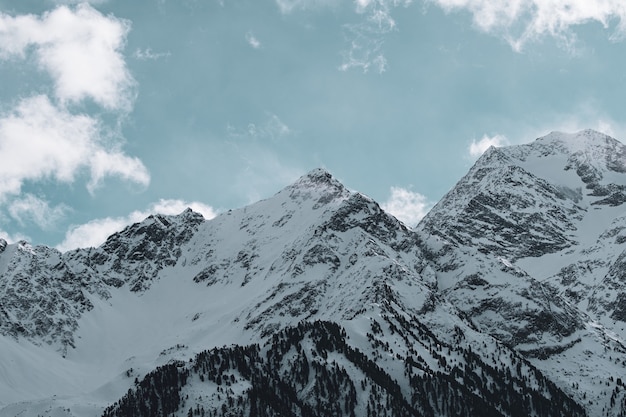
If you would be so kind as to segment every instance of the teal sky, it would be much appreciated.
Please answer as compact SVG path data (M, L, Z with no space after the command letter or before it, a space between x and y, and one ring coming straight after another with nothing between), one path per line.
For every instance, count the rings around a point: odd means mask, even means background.
M23 239L64 249L101 244L105 236L156 211L173 214L189 206L209 216L268 197L314 167L325 167L350 188L371 196L411 226L455 184L487 146L526 143L553 130L570 131L594 128L626 141L623 99L626 92L626 5L620 0L520 0L509 2L482 0L154 0L62 1L0 0L0 235L10 241Z

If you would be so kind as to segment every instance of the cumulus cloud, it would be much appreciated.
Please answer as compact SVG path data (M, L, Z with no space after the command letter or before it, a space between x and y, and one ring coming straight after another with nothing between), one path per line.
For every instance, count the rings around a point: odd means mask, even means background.
M27 194L12 201L8 207L8 211L11 217L23 226L27 221L31 221L38 225L42 230L48 230L55 226L59 220L63 218L69 209L69 207L63 204L51 208L48 202L38 197L31 194Z
M76 103L89 98L109 110L130 110L134 97L134 86L135 82L127 68L121 51L130 27L129 22L110 16L105 16L86 3L82 3L74 8L60 6L40 16L30 15L11 16L0 12L0 59L23 59L33 53L40 67L53 78L55 96L62 103Z
M431 3L435 3L447 11L460 10L467 10L472 14L474 23L481 31L502 35L515 50L521 50L527 42L547 35L555 37L569 46L576 39L572 31L572 27L590 22L598 22L606 28L615 23L615 31L612 37L616 39L623 37L626 32L626 3L621 0L511 0L507 1L479 0L427 0Z
M83 114L73 114L67 105L90 99L107 110L124 111L130 110L134 97L134 81L127 68L121 53L130 24L112 16L104 16L85 2L75 7L61 6L40 16L30 15L11 16L0 12L0 60L28 59L32 55L40 68L52 77L54 99L42 94L18 100L14 108L0 116L0 202L9 194L18 194L24 182L50 179L69 184L83 171L91 173L88 188L92 192L106 176L114 176L143 185L149 184L149 173L139 159L127 156L120 150L121 141L115 139L96 118Z
M152 214L177 215L189 208L203 215L206 219L210 219L216 216L216 211L211 207L205 204L198 202L186 202L182 200L161 199L157 202L150 205L147 210L135 211L126 216L120 217L111 217L100 219L96 219L84 224L72 226L65 236L64 241L55 247L61 251L66 251L78 248L91 247L96 247L104 243L109 236L116 232L120 231L125 227L133 223L139 222Z
M91 177L88 187L92 192L106 176L114 176L146 186L150 179L149 173L140 160L124 155L119 148L106 143L111 138L103 138L100 125L98 121L86 115L74 115L53 105L47 96L40 95L22 100L14 110L0 119L0 202L7 194L18 194L24 182L51 179L70 184L83 169L90 171Z
M469 154L471 158L476 158L482 155L489 147L493 146L497 147L506 146L510 144L509 140L505 136L497 134L498 135L490 136L484 135L479 141L473 140L469 147Z
M93 193L105 178L112 176L144 186L149 185L150 177L147 169L139 159L126 155L122 149L124 140L119 133L119 124L132 108L136 93L136 84L127 67L122 53L130 26L129 22L110 15L103 15L88 4L104 1L59 1L54 2L61 5L41 15L10 15L0 11L0 61L8 65L21 61L32 63L50 77L48 83L42 84L39 94L32 90L4 105L0 118L0 202L12 220L23 226L32 222L44 230L50 229L71 209L64 205L52 206L42 197L21 193L24 185L48 180L69 185L79 178L86 179L88 190ZM103 118L79 112L82 104L96 105L98 112L105 110L112 119L111 128ZM136 54L139 59L155 59L161 56L148 49ZM9 240L23 239L23 235L11 235Z
M391 187L391 194L388 200L380 205L384 210L392 215L409 227L415 227L419 222L429 211L432 205L425 196L419 193L399 187Z

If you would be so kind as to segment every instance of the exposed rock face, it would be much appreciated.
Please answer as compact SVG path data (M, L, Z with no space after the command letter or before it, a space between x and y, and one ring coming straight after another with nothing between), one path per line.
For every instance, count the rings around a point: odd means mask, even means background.
M163 268L175 266L181 254L182 248L192 237L198 228L204 221L203 216L188 209L177 216L152 215L142 222L129 226L122 231L109 237L100 248L81 249L64 254L75 270L80 270L81 274L91 276L95 279L102 279L105 284L115 287L127 284L132 291L140 292L149 288L152 280L156 279Z
M85 286L82 278L74 273L63 260L61 252L45 247L32 247L24 241L10 246L4 243L0 261L2 265L0 285L0 334L16 337L25 337L36 341L50 344L57 343L63 352L74 345L73 333L78 327L77 321L81 314L91 309L92 305L83 290Z

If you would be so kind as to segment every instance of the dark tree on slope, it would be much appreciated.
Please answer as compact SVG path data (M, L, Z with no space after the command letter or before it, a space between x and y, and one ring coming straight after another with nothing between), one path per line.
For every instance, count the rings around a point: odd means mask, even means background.
M345 330L335 323L323 322L304 322L295 327L288 328L274 335L267 345L235 346L209 350L198 354L193 362L184 366L180 363L164 366L146 376L137 387L104 412L104 417L136 417L184 415L190 407L193 412L202 406L208 416L293 417L325 416L354 417L364 411L370 417L440 416L461 417L478 416L482 417L553 416L585 416L583 409L555 387L546 383L543 388L546 395L524 385L522 381L491 368L470 352L465 352L466 369L454 368L450 374L438 372L415 372L416 361L407 360L405 367L411 386L403 387L386 371L359 350L347 344ZM212 384L223 388L222 404L209 409L208 404L184 404L180 394L190 384ZM228 390L235 373L251 387L238 396ZM366 390L367 403L359 404L360 392ZM410 331L419 332L418 326Z

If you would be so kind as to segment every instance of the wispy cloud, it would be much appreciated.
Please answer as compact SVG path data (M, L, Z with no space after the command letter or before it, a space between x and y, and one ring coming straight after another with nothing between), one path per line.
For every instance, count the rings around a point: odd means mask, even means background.
M256 49L260 49L262 46L261 42L256 38L252 32L247 32L245 36L245 38L248 43L252 48Z
M510 143L506 136L497 134L493 136L484 135L481 139L477 141L474 139L470 145L468 149L469 155L472 158L476 158L482 155L488 148L492 146L499 147L509 145Z
M621 0L518 0L504 1L482 0L426 0L430 3L435 3L447 11L466 10L472 14L474 23L479 30L504 37L516 51L520 51L529 42L545 36L551 36L557 39L569 48L575 43L576 38L571 29L575 26L591 22L598 22L606 28L614 24L615 29L611 39L621 39L626 33L626 3Z
M88 186L92 192L106 176L114 176L146 186L150 179L147 169L138 159L127 156L116 146L107 143L114 138L104 137L99 122L88 115L74 115L63 109L55 107L46 96L41 95L21 100L15 110L0 117L0 197L0 202L7 194L18 194L24 182L51 179L64 183L72 183L84 167L92 173Z
M241 168L234 174L233 179L234 184L233 188L236 194L242 196L246 196L248 205L254 203L273 194L278 189L291 183L303 174L303 169L295 165L290 161L282 160L280 154L262 144L246 144L242 146L235 147Z
M31 194L27 194L14 200L9 204L8 209L10 216L15 220L22 225L26 222L31 221L38 225L42 230L48 230L54 227L60 219L62 219L68 211L69 207L63 204L53 207L46 201L38 197Z
M235 194L246 196L247 203L251 204L269 196L279 188L290 183L302 175L303 170L285 161L280 157L281 153L276 151L277 147L281 149L296 132L277 115L272 113L266 113L266 119L260 122L252 122L244 127L239 127L228 124L226 128L227 134L231 140L227 143L238 160L238 168L233 177Z
M353 69L359 69L366 73L372 69L376 72L382 74L387 70L388 62L383 53L383 40L381 36L373 36L361 25L347 25L343 28L350 34L346 37L349 39L350 47L342 52L343 61L339 68L342 71L347 71Z
M110 0L52 0L54 3L64 5L80 4L85 3L94 4L94 5L107 3Z
M104 243L109 236L116 232L120 231L125 227L133 223L139 222L152 214L177 215L189 208L203 215L206 219L210 219L216 216L216 212L211 206L198 202L186 202L182 200L161 199L157 202L150 205L146 210L134 211L127 216L119 217L109 217L100 219L96 219L84 224L72 226L65 236L64 241L55 247L62 251L66 251L78 248L91 247L96 247Z
M61 6L40 16L31 15L11 16L0 12L0 59L23 59L33 53L40 67L53 78L55 96L62 104L79 102L88 98L109 110L130 110L135 94L134 88L135 82L128 70L121 52L130 26L129 22L110 16L105 16L84 2L72 9L66 6Z
M332 6L339 4L343 0L275 0L276 3L279 9L282 14L289 14L297 10L312 10L324 8Z
M409 227L415 227L419 222L429 211L433 204L422 194L400 187L390 187L391 194L388 200L380 205L384 210L397 218Z
M285 137L293 133L292 129L275 114L268 113L266 120L260 123L250 123L244 128L239 128L229 124L227 126L227 132L229 136L234 139L248 138L251 139L264 139L277 140Z
M137 48L133 54L134 58L142 61L151 60L157 60L162 58L166 58L171 56L171 52L154 52L151 48L141 49Z
M402 7L407 7L412 4L413 0L353 0L354 12L361 17L359 22L342 25L347 46L341 53L343 59L338 68L342 71L356 69L366 72L373 71L377 73L384 73L388 67L388 61L385 56L383 47L386 35L398 29L396 23L392 15L395 8ZM334 8L342 4L342 0L275 0L281 12L286 15L299 10L316 10L326 8Z
M343 25L350 46L343 53L343 62L339 68L344 71L356 68L366 72L372 69L378 73L382 73L387 70L388 64L383 48L385 36L393 31L397 30L396 23L392 16L392 11L399 6L408 7L413 0L356 0L356 13L363 15L364 19L360 23Z

